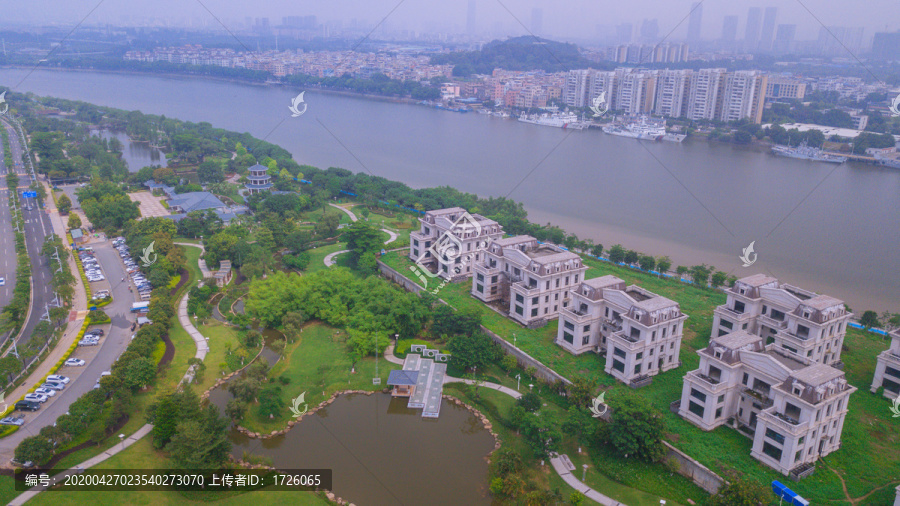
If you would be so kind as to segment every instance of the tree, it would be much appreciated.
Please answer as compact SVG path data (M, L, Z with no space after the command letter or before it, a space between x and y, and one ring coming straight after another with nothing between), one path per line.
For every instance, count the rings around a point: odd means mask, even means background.
M285 335L292 340L299 338L303 325L306 320L302 312L298 311L290 311L283 316L281 321L283 330Z
M321 237L331 237L337 230L340 223L340 219L341 215L340 211L335 211L327 210L314 228L317 235Z
M532 392L528 392L521 397L516 400L516 405L520 406L527 412L534 412L540 409L542 403L540 397L536 394Z
M284 407L281 401L281 388L276 385L261 390L258 397L259 401L258 414L262 417L271 417L278 416Z
M878 315L875 311L869 310L865 310L859 322L867 329L875 326L878 324Z
M665 427L661 414L654 409L645 398L630 392L624 391L612 398L609 403L612 412L611 421L603 426L606 439L621 455L634 456L648 462L659 461L665 454L665 448L662 442L663 431Z
M710 499L708 503L712 506L757 506L769 503L770 492L766 487L752 479L746 478L735 478L719 489L718 493Z
M602 255L603 249L603 245L601 244L596 244L591 247L590 252L590 253L596 257L600 257Z
M151 409L147 420L154 425L151 434L153 441L153 445L157 448L164 448L176 431L180 415L174 396L169 396L161 397Z
M515 369L518 364L517 360L515 356L511 354L507 354L503 356L500 362L501 367L508 373Z
M225 178L222 166L219 161L209 160L201 163L198 167L197 173L199 181L202 183L218 183L223 182Z
M67 222L67 226L69 230L77 229L82 226L82 222L78 214L74 213L70 214Z
M700 264L702 265L693 266L689 269L690 275L693 282L701 287L706 288L708 284L711 269L712 268L704 264Z
M717 288L725 284L727 280L727 273L720 271L716 271L712 274L710 283L713 288Z
M642 270L649 271L653 270L656 265L656 260L654 256L648 255L642 255L639 259L639 264Z
M522 421L520 430L524 438L534 452L535 457L545 459L549 457L550 453L557 450L562 440L562 436L556 416L554 412L545 410L540 413L532 413L526 414Z
M217 469L227 460L231 450L231 444L226 435L227 421L218 415L218 408L210 404L202 414L199 420L188 420L179 424L176 433L166 447L176 465L182 469Z
M567 391L567 395L570 401L577 406L581 407L585 407L590 404L593 397L594 382L584 376L579 375L575 377L571 384L566 387Z
M64 215L68 214L72 206L72 202L70 198L65 193L57 199L57 208L60 214Z
M656 259L657 270L659 273L664 274L671 268L672 263L671 259L667 256L663 256Z
M576 437L582 444L586 444L589 438L593 433L595 429L595 425L592 418L585 409L580 408L576 406L570 406L567 411L567 415L562 424L562 428L565 433Z
M622 245L616 244L609 251L609 259L611 262L618 263L622 262L625 258L626 251Z
M637 262L640 256L639 252L632 250L626 250L624 257L624 262L629 265L631 265Z
M457 363L464 369L469 369L474 367L483 366L495 360L497 356L497 351L496 347L489 337L481 332L477 332L470 334L462 334L451 337L448 344L448 348L452 355L452 360Z
M156 366L148 357L139 357L128 364L125 369L123 379L125 386L133 390L143 388L150 384L154 379L156 374Z
M374 262L370 265L361 265L363 256L370 255L373 261L375 258L375 254L380 251L383 245L382 234L378 228L368 222L362 221L356 221L346 230L344 234L347 238L347 247L350 251L350 259L351 265L364 272L373 272Z
M236 399L232 399L227 402L224 412L226 416L232 420L236 422L240 421L243 418L246 411L246 405L238 400Z
M48 438L40 436L31 436L22 440L16 448L14 454L16 460L22 463L29 462L39 465L47 461L53 453L53 445Z

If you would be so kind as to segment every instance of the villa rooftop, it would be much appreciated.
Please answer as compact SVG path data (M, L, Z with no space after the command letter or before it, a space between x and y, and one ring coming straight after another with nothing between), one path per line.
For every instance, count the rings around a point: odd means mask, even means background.
M776 350L767 350L766 354L780 363L792 371L802 370L808 367L808 364L806 364L788 356Z
M804 305L821 311L835 306L842 305L843 301L827 295L816 295L816 296L804 301Z
M593 288L605 288L622 283L625 281L613 275L605 275L596 278L586 279L583 283Z
M833 367L823 364L816 363L801 369L791 375L795 379L814 387L818 386L840 377L845 376L843 372Z
M747 332L743 330L738 330L719 337L714 338L711 340L711 344L717 344L733 350L739 349L746 345L751 344L762 339L761 337Z
M759 287L773 282L777 282L776 278L759 273L739 279L737 281L748 285L754 287Z

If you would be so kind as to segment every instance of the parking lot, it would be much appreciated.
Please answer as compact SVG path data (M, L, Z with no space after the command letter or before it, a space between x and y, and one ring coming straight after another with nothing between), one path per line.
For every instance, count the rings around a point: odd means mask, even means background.
M132 257L130 252L130 248L125 244L124 238L118 237L113 240L112 244L118 252L122 260L126 274L129 278L140 299L146 301L150 299L152 288L149 282L144 275L140 272L139 267Z
M142 217L161 217L171 214L169 210L162 205L160 197L153 196L150 192L145 191L141 192L129 193L128 196L131 200L139 203L139 207Z
M89 282L93 283L106 280L106 278L99 263L94 255L94 251L92 247L86 247L84 248L79 248L78 254L81 260L82 265ZM93 291L93 284L92 286L92 293Z

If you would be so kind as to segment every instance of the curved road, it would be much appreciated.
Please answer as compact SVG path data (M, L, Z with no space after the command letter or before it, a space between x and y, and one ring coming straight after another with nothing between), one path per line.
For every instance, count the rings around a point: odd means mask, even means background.
M329 254L323 259L324 263L327 267L333 266L336 262L335 257L339 255L351 251L349 250L341 250ZM352 222L358 221L358 217L350 210L332 203L329 203L329 205L344 212L348 215ZM398 239L398 235L388 229L382 228L381 231L386 233L390 236L383 244L388 244Z

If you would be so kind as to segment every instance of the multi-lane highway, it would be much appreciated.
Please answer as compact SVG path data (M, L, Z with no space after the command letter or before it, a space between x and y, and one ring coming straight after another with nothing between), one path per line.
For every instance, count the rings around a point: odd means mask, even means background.
M10 169L6 167L4 157L4 147L0 141L0 275L5 281L5 285L0 287L0 308L5 307L12 298L15 281L16 261L14 236L9 205L9 192L6 186L5 178Z

